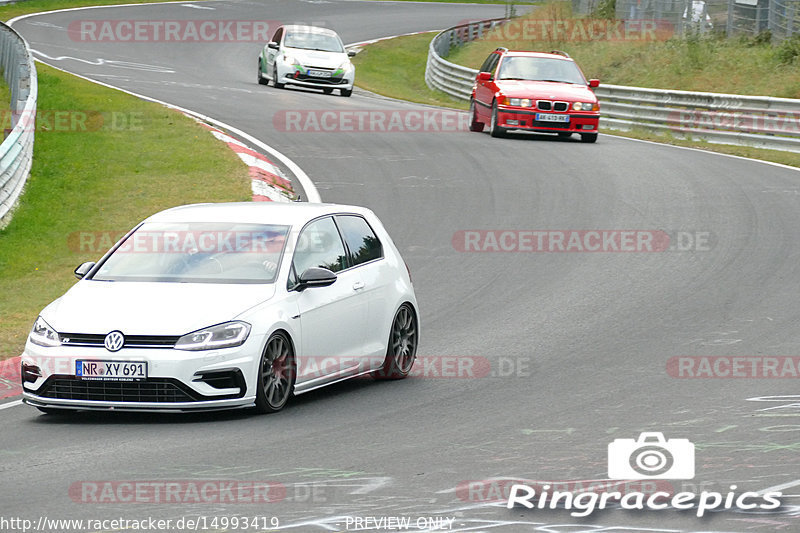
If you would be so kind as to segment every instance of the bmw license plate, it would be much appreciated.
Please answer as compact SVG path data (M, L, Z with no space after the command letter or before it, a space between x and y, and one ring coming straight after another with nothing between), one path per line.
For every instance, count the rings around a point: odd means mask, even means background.
M536 121L550 122L569 123L570 119L569 115L565 115L549 113L536 113Z
M328 71L316 70L308 70L308 74L310 77L327 78L331 78L332 74L332 73Z
M94 380L110 380L121 381L147 379L147 362L141 362L106 361L90 360L77 360L75 363L75 374L78 378Z

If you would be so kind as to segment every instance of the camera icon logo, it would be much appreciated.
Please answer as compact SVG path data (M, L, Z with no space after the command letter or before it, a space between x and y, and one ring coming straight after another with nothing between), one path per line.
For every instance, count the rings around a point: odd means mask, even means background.
M608 476L612 479L693 479L695 475L695 445L687 439L674 439L666 440L661 432L642 432L637 439L616 439L608 445Z

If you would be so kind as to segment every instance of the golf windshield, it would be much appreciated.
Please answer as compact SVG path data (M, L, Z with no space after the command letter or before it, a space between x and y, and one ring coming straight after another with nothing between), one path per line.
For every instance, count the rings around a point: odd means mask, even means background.
M288 47L301 49L343 53L344 49L340 40L334 35L301 31L292 31L287 33L283 44Z
M180 282L189 283L273 283L277 277L281 258L289 226L233 223L162 223L155 222L143 224L127 237L101 265L99 269L91 278L96 281Z
M586 81L577 66L573 62L560 59L539 57L507 56L501 63L497 78L498 80L507 79L559 82L586 85Z

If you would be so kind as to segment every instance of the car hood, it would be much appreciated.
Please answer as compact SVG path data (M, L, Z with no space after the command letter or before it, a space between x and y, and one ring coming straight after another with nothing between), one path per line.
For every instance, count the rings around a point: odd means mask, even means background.
M582 101L595 102L597 99L593 91L586 86L582 85L525 80L501 80L496 83L503 95L510 97L536 99L574 101Z
M348 60L347 53L328 52L287 48L285 53L289 56L293 57L306 67L336 68Z
M271 298L275 292L275 285L232 284L121 282L104 282L86 280L76 284L60 298L49 305L42 313L43 318L59 333L105 334L116 329L127 335L182 335L202 328L231 320L250 308Z

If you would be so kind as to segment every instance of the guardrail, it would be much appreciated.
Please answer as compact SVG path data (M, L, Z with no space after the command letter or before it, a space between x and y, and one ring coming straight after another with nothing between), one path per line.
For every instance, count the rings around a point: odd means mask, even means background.
M676 137L700 139L713 143L730 144L796 152L800 152L800 100L768 97L653 89L612 85L602 85L595 90L601 105L601 127L618 130L642 129L658 133L669 133ZM463 100L469 100L478 70L458 65L443 59L442 55L447 55L453 43L458 45L476 38L502 22L496 19L448 28L435 36L429 46L425 78L427 85Z
M10 119L11 130L0 145L0 227L7 225L11 218L13 209L28 177L32 160L38 87L35 67L27 42L14 30L5 24L0 22L0 67L11 92Z

